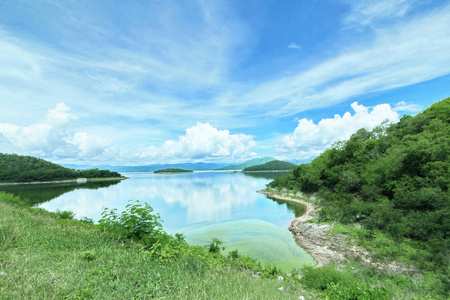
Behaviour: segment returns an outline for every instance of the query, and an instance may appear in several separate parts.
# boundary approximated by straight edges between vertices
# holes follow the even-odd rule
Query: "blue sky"
[[[128,165],[171,162],[237,162],[267,155],[282,159],[304,159],[318,155],[335,141],[345,139],[360,127],[371,129],[386,119],[396,123],[404,114],[414,114],[440,99],[450,96],[450,1],[381,0],[375,1],[326,0],[316,1],[108,1],[0,0],[0,152],[33,155],[61,163]]]

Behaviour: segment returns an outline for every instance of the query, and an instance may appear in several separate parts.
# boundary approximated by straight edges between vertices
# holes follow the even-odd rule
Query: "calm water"
[[[119,212],[125,208],[129,200],[142,200],[148,202],[161,217],[165,231],[173,234],[177,232],[183,233],[190,244],[208,244],[214,236],[223,241],[227,251],[237,249],[241,254],[248,255],[264,261],[275,263],[287,271],[300,266],[314,264],[314,260],[297,245],[287,228],[294,217],[303,213],[304,207],[300,205],[272,200],[263,195],[256,193],[257,190],[264,188],[271,178],[267,173],[260,177],[254,174],[249,176],[239,172],[196,172],[180,174],[128,173],[123,175],[131,178],[120,182],[103,184],[18,186],[1,189],[32,199],[29,203],[38,203],[48,201],[37,205],[49,211],[70,210],[76,214],[76,218],[87,217],[98,221],[104,208],[117,208]]]

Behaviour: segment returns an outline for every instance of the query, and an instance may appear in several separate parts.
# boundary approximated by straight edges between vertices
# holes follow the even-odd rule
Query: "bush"
[[[209,243],[208,250],[208,252],[213,253],[219,253],[221,249],[220,244],[221,246],[222,242],[216,238],[213,238],[213,239],[210,245]],[[225,250],[225,248],[222,248],[222,250]]]
[[[159,214],[153,214],[153,208],[147,203],[141,203],[137,201],[133,204],[131,200],[125,210],[120,215],[117,213],[117,209],[111,209],[105,208],[102,213],[102,217],[99,221],[99,227],[120,239],[128,239],[136,241],[140,241],[149,248],[159,240],[161,239],[165,239],[169,236],[162,230],[162,221]]]

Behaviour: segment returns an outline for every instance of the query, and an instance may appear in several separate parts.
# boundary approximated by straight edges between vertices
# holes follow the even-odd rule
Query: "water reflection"
[[[242,172],[247,176],[248,176],[256,178],[263,178],[267,179],[272,180],[282,177],[289,173],[289,171],[279,171],[277,172]]]
[[[272,200],[280,205],[286,205],[287,208],[295,214],[295,217],[299,217],[306,213],[306,206],[302,204],[289,201],[280,200],[278,199],[267,196],[267,198]]]
[[[77,218],[86,217],[98,221],[104,208],[115,208],[120,212],[124,209],[130,199],[145,201],[151,205],[156,213],[159,213],[163,221],[164,230],[172,234],[179,232],[185,233],[188,241],[200,244],[209,243],[214,236],[220,236],[224,241],[224,246],[231,250],[236,248],[244,253],[248,253],[259,259],[266,259],[275,263],[297,267],[303,264],[312,264],[312,260],[301,248],[297,247],[287,228],[294,217],[301,210],[294,204],[270,200],[265,196],[255,192],[265,187],[270,179],[252,176],[241,173],[225,172],[193,172],[195,173],[175,174],[132,173],[123,174],[130,178],[115,184],[110,184],[107,188],[85,189],[74,187],[66,187],[66,192],[53,192],[59,197],[39,205],[48,211],[65,210],[72,210]],[[278,253],[276,259],[268,254]],[[67,193],[67,188],[73,189]]]
[[[61,196],[66,193],[71,192],[78,189],[92,189],[96,190],[100,188],[106,188],[116,184],[120,181],[109,181],[107,182],[89,182],[82,184],[73,183],[53,184],[42,184],[24,185],[20,185],[0,186],[0,190],[14,195],[26,200],[26,203],[30,206],[46,202]]]

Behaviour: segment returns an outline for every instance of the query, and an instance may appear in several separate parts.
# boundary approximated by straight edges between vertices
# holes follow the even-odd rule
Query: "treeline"
[[[450,98],[445,98],[416,116],[404,116],[399,123],[390,125],[382,124],[370,132],[363,129],[358,130],[348,141],[337,143],[309,164],[299,165],[286,176],[275,180],[268,185],[273,188],[282,188],[317,195],[322,207],[318,217],[322,221],[336,221],[344,224],[359,223],[367,230],[368,238],[376,230],[388,233],[395,240],[409,238],[419,243],[420,247],[429,249],[429,257],[422,257],[424,261],[430,260],[434,268],[447,268],[449,253],[448,237],[450,232],[450,197],[448,188],[450,184],[449,168],[450,138]]]
[[[280,171],[285,170],[285,171],[293,169],[296,165],[292,163],[284,161],[274,160],[269,162],[259,165],[248,167],[243,170],[244,172],[253,171]]]
[[[0,153],[0,182],[25,182],[44,181],[63,180],[81,178],[99,178],[122,177],[119,173],[106,170],[93,169],[89,170],[75,170],[63,167],[57,164],[52,163],[45,160],[29,156],[22,156],[14,154],[4,154]]]

